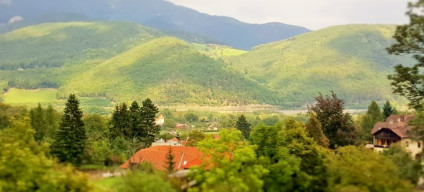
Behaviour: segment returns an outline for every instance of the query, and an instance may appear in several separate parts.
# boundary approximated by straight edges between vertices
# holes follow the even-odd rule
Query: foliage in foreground
[[[61,191],[65,192],[70,191],[90,191],[92,187],[88,182],[88,177],[69,166],[58,164],[52,159],[47,156],[48,152],[48,148],[44,145],[39,145],[34,139],[34,133],[32,129],[30,129],[28,124],[20,122],[14,122],[11,128],[0,130],[0,191],[14,191],[18,192],[31,191],[43,191],[47,192],[54,191]]]

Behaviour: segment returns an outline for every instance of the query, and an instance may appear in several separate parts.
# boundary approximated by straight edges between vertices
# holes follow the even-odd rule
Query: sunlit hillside
[[[365,104],[372,100],[378,100],[393,99],[389,82],[387,75],[393,73],[393,67],[400,63],[407,64],[413,62],[408,57],[390,56],[385,49],[393,43],[391,38],[396,26],[386,25],[347,25],[333,27],[297,36],[288,40],[268,44],[256,47],[250,52],[231,59],[229,68],[244,73],[245,77],[256,81],[265,86],[281,91],[282,96],[287,102],[296,105],[301,105],[308,101],[312,101],[314,96],[321,92],[325,94],[332,90],[339,94],[350,105]]]

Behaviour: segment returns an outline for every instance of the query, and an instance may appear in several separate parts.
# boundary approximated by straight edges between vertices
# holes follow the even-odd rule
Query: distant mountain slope
[[[229,69],[236,70],[244,73],[246,77],[256,81],[265,86],[279,90],[283,93],[282,97],[286,98],[285,103],[300,106],[313,101],[313,97],[319,92],[326,94],[333,90],[350,104],[359,104],[366,105],[371,100],[379,100],[392,99],[390,83],[387,79],[387,75],[393,72],[393,68],[396,64],[413,62],[407,57],[389,56],[384,49],[393,43],[391,39],[395,26],[385,25],[347,25],[331,27],[317,31],[304,34],[282,41],[256,47],[250,52],[231,59]]]
[[[69,23],[54,23],[37,25],[17,30],[0,36],[0,46],[7,44],[1,51],[5,60],[0,63],[0,86],[8,87],[29,88],[52,87],[59,88],[58,97],[66,98],[68,94],[73,93],[87,97],[102,97],[115,101],[121,101],[140,100],[150,96],[156,103],[169,105],[178,104],[227,105],[258,103],[267,103],[278,104],[279,100],[277,92],[262,86],[256,82],[245,78],[237,72],[227,70],[224,62],[212,58],[198,52],[194,46],[183,41],[172,37],[163,37],[155,30],[129,23],[105,22],[71,22]],[[9,46],[13,50],[5,50]]]
[[[174,37],[165,36],[157,30],[132,23],[120,22],[70,22],[66,23],[49,23],[23,28],[0,36],[0,89],[15,88],[58,88],[58,98],[64,98],[71,93],[75,93],[86,98],[98,98],[117,102],[136,100],[150,97],[157,103],[163,105],[220,105],[268,104],[294,108],[303,107],[313,102],[313,97],[319,93],[328,94],[332,89],[351,107],[366,107],[371,100],[381,101],[396,98],[391,92],[390,83],[387,79],[387,75],[393,72],[393,66],[399,63],[412,63],[411,58],[386,55],[385,48],[392,43],[391,37],[395,26],[383,25],[354,25],[338,26],[304,34],[290,39],[259,46],[248,52],[211,44],[206,45],[189,43]]]
[[[184,39],[190,36],[187,40],[191,40],[203,43],[212,42],[218,42],[229,45],[236,48],[248,50],[254,46],[274,41],[286,39],[309,31],[307,28],[279,23],[255,24],[244,23],[228,17],[214,16],[201,13],[194,10],[172,4],[163,0],[92,0],[88,1],[78,0],[39,0],[35,1],[21,0],[12,0],[10,5],[0,5],[0,23],[6,23],[14,16],[22,16],[26,20],[36,19],[38,22],[49,21],[70,21],[65,17],[57,17],[58,14],[69,14],[70,19],[78,17],[95,19],[129,21],[136,22],[163,30],[170,34]],[[199,37],[194,37],[196,33]]]

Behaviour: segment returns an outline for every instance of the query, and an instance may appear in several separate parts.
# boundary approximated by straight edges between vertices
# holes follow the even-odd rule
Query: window
[[[409,141],[405,141],[405,146],[408,147],[409,147]]]
[[[421,146],[421,143],[419,141],[418,143],[418,148],[422,147]]]

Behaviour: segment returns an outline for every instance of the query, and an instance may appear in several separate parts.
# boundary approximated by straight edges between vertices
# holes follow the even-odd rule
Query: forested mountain
[[[395,26],[377,25],[352,25],[332,27],[318,31],[305,34],[284,41],[276,42],[256,47],[252,51],[247,52],[217,45],[193,44],[174,37],[165,36],[163,32],[133,23],[123,22],[68,22],[66,23],[50,23],[22,28],[0,36],[0,88],[6,90],[13,87],[29,89],[46,87],[51,88],[58,88],[58,98],[66,98],[71,92],[83,97],[105,98],[111,101],[122,102],[150,97],[159,105],[225,105],[268,104],[287,107],[301,107],[311,103],[318,92],[326,94],[333,89],[351,107],[366,106],[372,100],[394,99],[386,76],[391,73],[395,64],[409,62],[407,58],[388,56],[384,49],[392,43],[391,38]]]
[[[216,43],[229,45],[236,48],[249,50],[252,47],[257,45],[288,38],[309,31],[307,28],[280,23],[250,24],[241,22],[232,18],[219,16],[213,16],[201,13],[191,9],[175,5],[169,2],[162,0],[92,0],[88,1],[82,0],[39,0],[35,1],[21,0],[4,0],[0,2],[0,24],[3,23],[3,26],[0,25],[0,32],[15,29],[26,25],[48,22],[100,20],[130,21],[157,28],[162,30],[168,34],[173,35],[186,40],[203,43]],[[10,19],[17,16],[23,17],[23,21],[9,24]]]
[[[408,56],[403,57],[388,55],[385,49],[393,43],[392,37],[395,27],[391,25],[345,25],[331,27],[321,30],[304,34],[282,41],[256,47],[250,52],[231,59],[229,63],[230,68],[244,73],[246,78],[252,79],[269,88],[281,91],[281,97],[285,99],[285,103],[291,103],[296,106],[311,100],[318,92],[327,93],[333,90],[350,105],[355,104],[366,103],[372,100],[381,100],[393,98],[387,75],[393,73],[395,65],[401,63],[412,64],[412,60]]]

